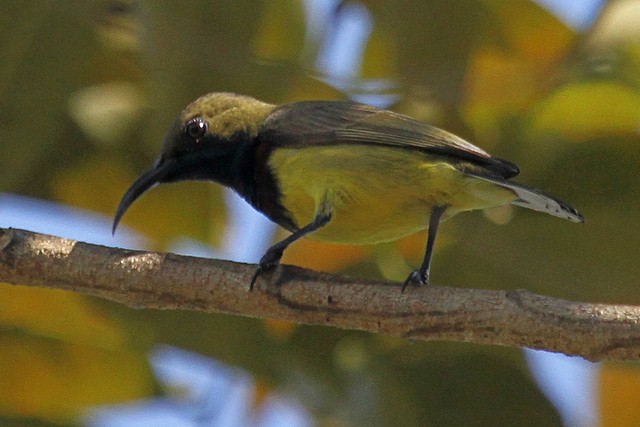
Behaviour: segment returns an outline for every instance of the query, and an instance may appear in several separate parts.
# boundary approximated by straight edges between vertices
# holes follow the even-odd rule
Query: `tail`
[[[573,208],[560,200],[550,197],[535,189],[513,182],[507,181],[502,179],[473,174],[474,177],[497,185],[510,190],[514,192],[518,198],[512,202],[512,204],[548,214],[575,222],[580,223],[584,223],[584,217]]]

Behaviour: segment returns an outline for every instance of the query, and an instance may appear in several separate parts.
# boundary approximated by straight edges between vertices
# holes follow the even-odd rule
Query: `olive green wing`
[[[393,112],[350,101],[308,101],[282,105],[274,110],[267,118],[260,132],[260,138],[274,147],[347,144],[378,145],[416,150],[431,154],[448,157],[451,162],[476,165],[502,178],[509,178],[518,174],[518,168],[512,163],[491,157],[488,153],[451,133]]]

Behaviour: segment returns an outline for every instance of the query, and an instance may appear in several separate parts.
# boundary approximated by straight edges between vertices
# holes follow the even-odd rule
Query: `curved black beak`
[[[126,211],[142,194],[155,185],[163,181],[164,178],[171,173],[174,168],[174,162],[170,161],[162,164],[156,164],[154,167],[147,171],[135,181],[125,193],[120,202],[115,214],[112,230],[112,234],[115,234],[115,231],[120,220]]]

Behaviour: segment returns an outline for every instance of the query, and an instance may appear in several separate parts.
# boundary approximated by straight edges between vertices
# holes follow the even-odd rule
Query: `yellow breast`
[[[334,145],[299,148],[278,148],[270,157],[269,164],[276,177],[282,196],[282,203],[300,227],[311,222],[319,210],[328,209],[333,215],[330,223],[308,237],[332,242],[364,244],[394,240],[427,228],[431,208],[435,205],[448,205],[447,218],[463,210],[480,209],[505,204],[515,200],[515,195],[511,191],[466,175],[441,157],[429,155],[418,151],[367,145]]]

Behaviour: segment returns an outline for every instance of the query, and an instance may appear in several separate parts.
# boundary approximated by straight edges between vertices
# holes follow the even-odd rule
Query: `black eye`
[[[207,132],[207,123],[202,119],[198,117],[192,119],[186,123],[184,129],[184,133],[191,138],[196,140],[204,136]]]

